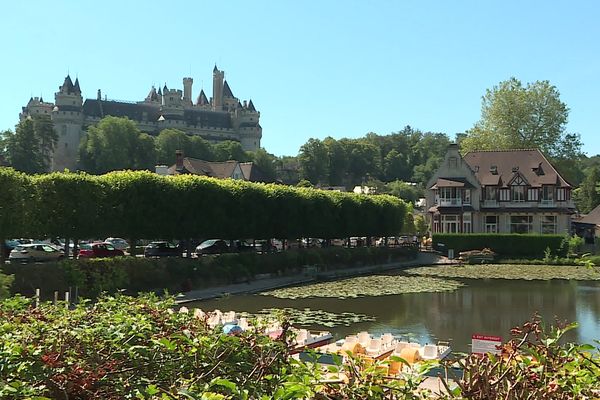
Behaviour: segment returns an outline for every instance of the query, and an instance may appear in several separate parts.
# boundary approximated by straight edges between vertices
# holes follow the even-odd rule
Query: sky
[[[423,131],[442,132],[451,136],[469,129],[480,117],[482,96],[486,90],[513,76],[525,83],[545,79],[557,87],[570,112],[567,131],[580,133],[588,156],[600,153],[597,117],[600,110],[600,1],[399,1],[312,0],[144,1],[8,1],[3,3],[1,62],[0,130],[13,129],[21,109],[33,95],[50,102],[67,74],[79,78],[84,97],[95,98],[98,88],[110,99],[142,101],[153,84],[182,89],[182,77],[193,77],[193,99],[202,87],[210,98],[212,91],[212,70],[215,64],[222,70],[236,98],[251,99],[260,113],[263,130],[262,147],[277,155],[295,155],[308,138],[356,138],[372,132],[383,135],[401,130],[406,124]]]

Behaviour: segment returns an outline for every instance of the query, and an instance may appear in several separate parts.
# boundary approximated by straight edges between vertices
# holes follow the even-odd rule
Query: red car
[[[115,248],[112,244],[105,242],[99,242],[86,245],[82,245],[79,251],[78,256],[80,258],[100,258],[111,257],[124,256],[124,252],[121,250]]]

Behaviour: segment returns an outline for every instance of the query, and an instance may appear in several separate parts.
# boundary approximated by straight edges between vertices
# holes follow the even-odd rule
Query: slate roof
[[[224,82],[223,93],[223,97],[235,98],[226,80]]]
[[[197,105],[208,105],[209,103],[208,99],[204,91],[202,89],[197,99]]]
[[[600,205],[596,207],[586,215],[584,216],[580,219],[574,222],[581,223],[597,225],[600,225]]]
[[[157,121],[162,114],[160,107],[153,105],[142,103],[132,103],[108,100],[86,99],[83,107],[83,111],[86,116],[101,118],[108,116],[127,117],[132,120],[137,121],[142,121],[144,111],[147,116],[147,121]],[[188,125],[197,127],[232,129],[231,115],[225,112],[217,112],[206,110],[201,110],[185,109],[182,117],[165,115],[166,119],[184,119]],[[63,110],[65,106],[59,108]]]
[[[252,162],[247,162],[243,163],[240,163],[240,167],[247,181],[255,182],[272,183],[275,181],[269,178]]]
[[[184,112],[184,119],[189,125],[199,127],[212,127],[228,129],[232,129],[231,115],[226,112],[218,112],[206,110],[198,110],[186,109]]]
[[[247,105],[248,110],[252,111],[256,111],[256,110],[253,104],[252,100],[249,100],[248,107]]]
[[[510,181],[519,173],[528,183],[532,187],[540,187],[543,185],[555,185],[568,188],[571,187],[570,185],[549,162],[539,150],[535,149],[516,149],[514,150],[484,151],[468,152],[463,158],[473,171],[479,182],[483,185],[498,185],[507,186]],[[496,173],[491,172],[495,169]]]
[[[238,161],[232,160],[221,162],[212,162],[188,157],[184,157],[183,162],[183,171],[178,171],[175,164],[168,168],[169,174],[179,174],[186,173],[223,179],[231,178],[236,167],[239,165],[246,181],[270,183],[274,181],[265,176],[263,172],[258,169],[252,162],[239,163]]]
[[[109,100],[111,101],[92,99],[86,99],[83,105],[83,111],[84,115],[98,118],[102,118],[106,116],[127,117],[132,120],[139,121],[143,120],[143,113],[146,112],[148,121],[157,121],[161,114],[159,107],[141,103],[131,103],[115,101]]]

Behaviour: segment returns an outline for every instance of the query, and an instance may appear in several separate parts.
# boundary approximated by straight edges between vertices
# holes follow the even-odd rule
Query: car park
[[[121,250],[115,248],[111,243],[105,242],[99,242],[86,245],[82,244],[79,250],[78,258],[95,258],[114,257],[123,256],[124,252]]]
[[[208,254],[220,254],[229,252],[229,246],[225,240],[219,239],[210,239],[204,241],[197,246],[195,251],[197,256]]]
[[[32,244],[20,244],[11,251],[9,257],[9,261],[14,262],[25,262],[48,261],[55,261],[64,258],[64,252],[52,245],[41,243],[34,243]]]
[[[183,250],[181,246],[172,244],[172,243],[165,241],[154,241],[147,245],[144,249],[144,257],[181,257]]]
[[[112,246],[116,249],[124,251],[128,250],[130,246],[129,245],[127,241],[121,238],[117,238],[109,237],[103,242],[112,244]]]

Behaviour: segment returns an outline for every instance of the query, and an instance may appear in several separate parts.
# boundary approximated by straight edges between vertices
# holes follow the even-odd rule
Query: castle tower
[[[246,151],[255,151],[259,149],[262,136],[262,128],[259,122],[260,116],[260,112],[257,111],[251,99],[249,102],[244,101],[243,105],[239,104],[236,108],[234,122],[239,132],[241,147]]]
[[[184,114],[184,102],[182,90],[170,89],[165,85],[162,91],[162,104],[160,108],[161,116],[159,122],[161,130],[167,128],[176,128],[181,129],[185,127]]]
[[[223,94],[224,72],[219,70],[215,64],[213,71],[213,89],[212,106],[214,111],[221,111],[223,107]]]
[[[193,79],[190,77],[184,77],[183,80],[183,85],[184,89],[183,94],[183,101],[186,106],[191,104],[192,102],[192,89]]]
[[[74,84],[68,74],[63,83],[55,94],[55,105],[52,111],[51,117],[58,139],[54,152],[51,158],[51,170],[56,171],[61,171],[65,169],[75,170],[77,165],[77,159],[79,146],[83,131],[83,120],[82,107],[83,101],[78,79],[77,78]]]

